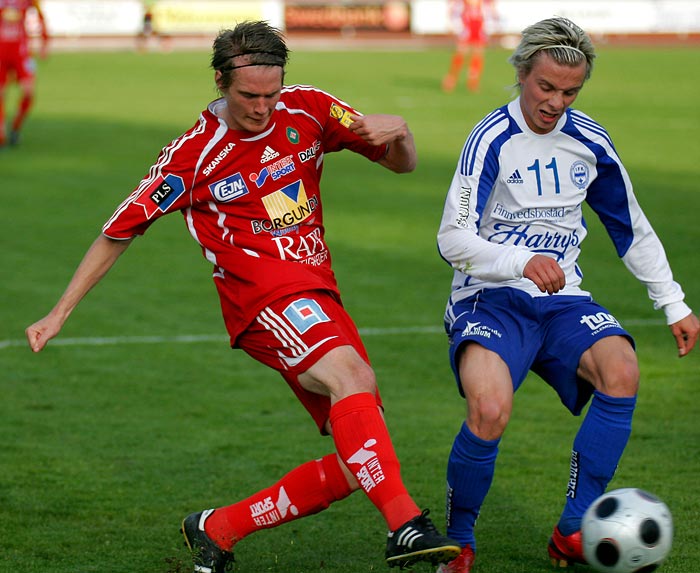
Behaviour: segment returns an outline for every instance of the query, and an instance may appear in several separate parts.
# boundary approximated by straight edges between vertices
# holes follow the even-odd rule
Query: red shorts
[[[487,37],[484,26],[484,21],[480,19],[470,19],[463,23],[463,27],[458,40],[460,44],[474,46],[485,46],[487,42]]]
[[[304,389],[298,382],[298,376],[306,371],[329,351],[340,346],[351,345],[369,365],[369,358],[356,326],[340,302],[331,294],[325,291],[314,290],[285,296],[267,306],[237,339],[236,345],[258,361],[280,372],[303,405],[311,415],[322,433],[330,411],[330,398]],[[381,407],[381,399],[377,390],[377,402]]]
[[[19,50],[0,48],[0,87],[6,85],[10,71],[14,73],[14,77],[17,82],[34,77],[36,67],[33,59],[23,50]]]

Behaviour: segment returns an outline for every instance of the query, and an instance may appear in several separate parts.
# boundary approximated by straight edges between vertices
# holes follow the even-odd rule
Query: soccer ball
[[[624,488],[608,492],[596,499],[584,514],[582,525],[582,538],[584,555],[588,563],[596,570],[603,573],[649,573],[658,568],[671,550],[673,527],[671,514],[666,504],[652,494],[637,488]]]

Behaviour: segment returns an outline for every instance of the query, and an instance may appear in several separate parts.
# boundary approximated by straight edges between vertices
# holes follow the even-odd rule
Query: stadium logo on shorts
[[[583,161],[580,160],[573,163],[570,170],[570,174],[571,180],[576,187],[580,189],[584,189],[588,185],[589,179],[589,168],[587,164]]]
[[[472,322],[467,322],[465,328],[462,333],[462,337],[466,337],[477,336],[489,339],[493,336],[501,339],[502,335],[497,329],[495,329],[489,326],[483,325],[479,322],[474,323]]]

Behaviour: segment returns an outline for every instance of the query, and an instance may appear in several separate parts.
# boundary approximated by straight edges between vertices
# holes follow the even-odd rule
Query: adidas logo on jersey
[[[260,159],[260,163],[263,164],[276,158],[279,156],[279,153],[269,146],[266,147]]]
[[[507,183],[512,184],[523,184],[523,180],[520,174],[518,169],[516,169],[511,176],[507,179]]]

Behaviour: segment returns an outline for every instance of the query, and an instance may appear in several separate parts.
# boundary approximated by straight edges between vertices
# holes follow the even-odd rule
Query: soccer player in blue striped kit
[[[509,420],[515,392],[531,370],[554,388],[565,407],[576,416],[591,402],[573,443],[569,482],[564,509],[550,539],[548,551],[554,565],[563,566],[584,562],[580,531],[582,515],[593,500],[604,492],[613,475],[630,435],[639,382],[639,368],[632,338],[612,315],[581,288],[582,273],[576,262],[587,231],[581,208],[585,200],[601,220],[626,268],[646,287],[655,308],[663,311],[682,358],[697,344],[700,322],[685,302],[681,286],[675,282],[662,245],[635,198],[630,180],[606,130],[585,114],[570,108],[590,74],[595,54],[589,36],[571,21],[560,17],[543,20],[527,28],[509,61],[515,68],[520,97],[487,115],[470,133],[463,148],[447,197],[438,235],[439,254],[455,269],[445,316],[451,365],[467,407],[466,421],[454,440],[447,467],[447,533],[463,545],[461,556],[439,567],[439,573],[469,573],[474,562],[476,517],[492,483],[499,442]]]

